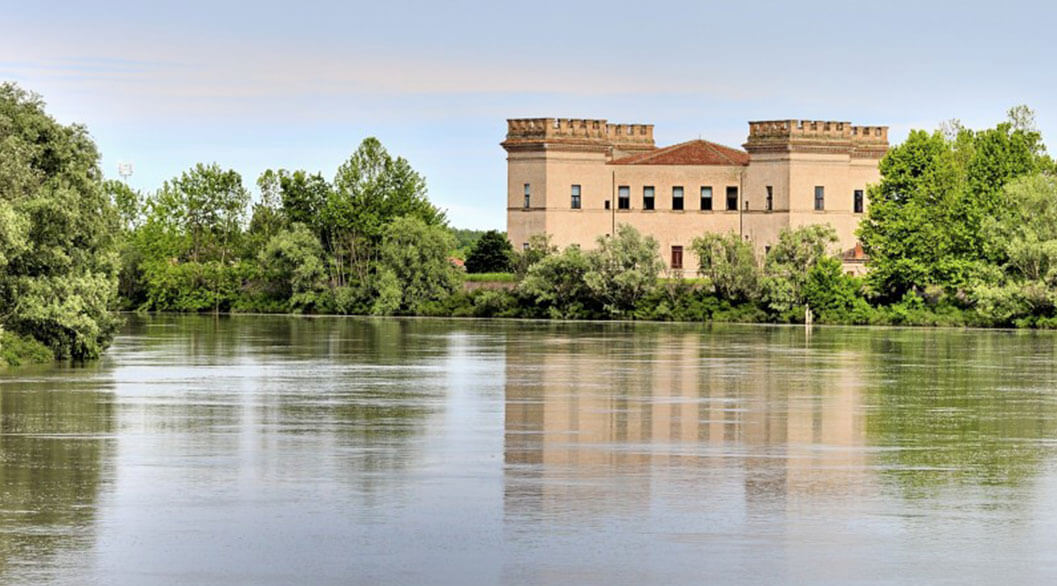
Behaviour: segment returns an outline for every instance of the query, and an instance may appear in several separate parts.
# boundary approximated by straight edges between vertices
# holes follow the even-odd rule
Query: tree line
[[[1029,109],[1017,108],[998,126],[976,132],[953,122],[934,132],[915,131],[881,160],[881,182],[869,188],[871,206],[858,232],[871,269],[863,279],[844,274],[834,246],[837,237],[826,225],[784,231],[764,257],[735,234],[702,234],[691,245],[702,266],[696,275],[672,271],[662,262],[656,241],[625,225],[590,249],[553,247],[545,234],[533,238],[527,250],[513,251],[504,233],[452,230],[443,211],[428,200],[425,180],[401,157],[391,155],[377,139],[367,137],[330,178],[303,170],[272,169],[259,175],[254,198],[238,173],[215,164],[198,164],[146,194],[102,176],[99,153],[84,126],[63,126],[46,114],[42,100],[10,83],[0,85],[0,362],[48,358],[94,359],[106,348],[120,321],[113,310],[325,313],[344,314],[797,322],[809,306],[822,323],[1015,326],[1057,327],[1057,187],[1053,160],[1047,156]],[[503,273],[502,286],[464,291],[465,273]],[[465,255],[465,271],[452,257]]]

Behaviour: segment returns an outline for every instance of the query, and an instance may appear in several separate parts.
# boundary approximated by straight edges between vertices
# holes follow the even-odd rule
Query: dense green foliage
[[[98,153],[86,129],[80,126],[62,126],[45,113],[41,99],[9,83],[0,85],[0,327],[23,338],[29,336],[44,344],[59,358],[83,359],[97,357],[108,344],[118,322],[110,312],[117,295],[118,258],[116,238],[120,233],[120,217],[104,189]]]
[[[472,246],[465,260],[465,267],[468,273],[497,273],[508,272],[512,269],[513,249],[505,234],[495,230],[490,230],[481,235]]]
[[[1053,172],[1053,163],[1044,153],[1041,136],[1034,128],[1030,111],[1018,107],[1010,111],[1010,119],[991,129],[972,131],[954,124],[946,135],[940,132],[913,131],[904,143],[891,149],[881,163],[882,181],[870,189],[870,205],[867,217],[860,227],[860,236],[865,250],[872,260],[868,281],[872,291],[883,300],[898,300],[908,292],[938,285],[951,293],[995,279],[995,265],[1002,262],[1001,253],[995,250],[986,239],[983,230],[986,220],[994,218],[1004,219],[1011,210],[1002,189],[1013,178],[1041,172]]]
[[[197,165],[146,198],[123,196],[123,201],[143,200],[142,222],[128,222],[122,288],[127,306],[142,309],[188,311],[277,311],[386,314],[418,312],[422,304],[450,294],[458,288],[459,274],[447,258],[456,245],[447,228],[444,214],[427,201],[424,181],[403,158],[393,158],[376,139],[368,138],[338,170],[333,182],[301,170],[266,170],[257,181],[261,196],[251,209],[249,193],[236,172],[213,165]]]
[[[0,367],[9,366],[16,366],[29,363],[45,363],[55,360],[55,355],[52,350],[31,336],[21,336],[12,332],[7,332],[0,329]]]
[[[1006,122],[978,132],[950,123],[943,132],[915,131],[881,160],[881,182],[869,188],[870,207],[858,233],[869,258],[865,279],[845,275],[835,249],[836,235],[828,225],[784,230],[766,255],[758,255],[752,243],[735,234],[701,234],[689,247],[701,264],[697,276],[665,271],[656,242],[624,224],[590,250],[555,248],[545,234],[532,236],[525,250],[513,251],[504,233],[449,229],[444,213],[427,200],[425,180],[403,158],[391,156],[376,138],[366,138],[330,179],[302,170],[267,170],[257,179],[255,199],[238,173],[215,164],[198,164],[145,195],[101,176],[98,154],[84,127],[60,125],[45,114],[40,99],[6,83],[0,91],[0,363],[39,359],[43,355],[81,359],[98,356],[115,332],[114,308],[175,311],[246,311],[369,314],[799,322],[810,312],[822,323],[1057,327],[1057,179],[1030,110],[1015,107]],[[465,256],[473,291],[463,290],[465,275],[452,261]]]
[[[800,322],[809,311],[821,323],[949,325],[1006,325],[1057,326],[1057,195],[1050,162],[1026,109],[1014,109],[1009,121],[987,130],[971,131],[951,124],[946,132],[914,132],[881,161],[882,182],[870,188],[871,206],[860,232],[871,263],[865,280],[847,275],[835,255],[836,233],[826,225],[784,230],[766,256],[758,256],[752,243],[735,234],[701,234],[689,248],[701,262],[697,276],[665,271],[656,242],[623,225],[613,237],[600,238],[593,250],[554,247],[546,235],[533,235],[526,250],[513,251],[502,232],[450,231],[443,216],[425,197],[425,183],[404,159],[391,157],[376,139],[366,139],[331,180],[303,171],[266,171],[257,181],[260,196],[251,207],[240,177],[215,165],[195,167],[144,198],[116,184],[108,188],[123,228],[121,293],[132,308],[190,311],[212,310],[523,317]],[[467,277],[448,260],[465,252]],[[461,280],[477,281],[472,291],[463,291]]]
[[[456,248],[453,252],[453,257],[463,260],[466,260],[471,250],[476,243],[486,232],[482,230],[458,229],[452,229],[452,233],[456,241]]]

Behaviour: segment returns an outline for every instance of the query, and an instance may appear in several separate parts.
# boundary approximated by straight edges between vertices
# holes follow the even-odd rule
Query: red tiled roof
[[[671,146],[629,156],[611,161],[610,164],[622,165],[749,165],[749,155],[743,151],[703,140],[693,140]]]

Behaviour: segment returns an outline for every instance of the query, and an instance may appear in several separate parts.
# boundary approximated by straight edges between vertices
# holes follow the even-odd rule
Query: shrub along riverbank
[[[863,280],[845,275],[835,254],[833,231],[823,225],[786,231],[763,259],[735,234],[702,234],[691,246],[702,263],[698,274],[674,273],[663,265],[656,242],[625,226],[590,250],[553,248],[545,236],[536,237],[525,251],[513,251],[503,234],[451,230],[444,213],[427,200],[425,180],[403,158],[391,156],[377,139],[366,138],[332,178],[302,170],[267,170],[257,179],[255,198],[237,173],[214,164],[199,164],[147,194],[103,178],[97,152],[84,127],[60,125],[45,114],[40,99],[6,83],[0,89],[0,221],[0,363],[55,357],[79,359],[98,357],[116,330],[115,309],[196,312],[281,312],[346,314],[778,322],[801,322],[809,305],[818,323],[975,326],[1057,327],[1057,190],[1053,167],[1027,108],[1012,109],[1008,122],[976,132],[952,122],[936,133],[915,131],[881,161],[882,181],[869,189],[870,207],[859,232],[871,269]],[[464,291],[465,281],[503,282],[505,286]],[[464,255],[469,276],[451,260]]]

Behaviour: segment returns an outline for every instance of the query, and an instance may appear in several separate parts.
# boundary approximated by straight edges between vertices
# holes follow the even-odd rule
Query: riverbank
[[[0,331],[0,368],[11,366],[19,366],[24,364],[47,363],[55,360],[55,354],[43,344],[35,339],[25,336],[20,336],[11,332]]]
[[[393,313],[392,317],[510,319],[519,320],[592,322],[723,323],[773,325],[803,325],[806,306],[799,306],[780,316],[769,312],[759,303],[735,304],[694,288],[673,296],[658,294],[645,299],[632,310],[622,315],[612,315],[600,310],[583,307],[574,315],[560,315],[536,304],[505,282],[472,282],[482,288],[470,288],[425,306],[420,313]],[[996,320],[973,308],[961,308],[944,303],[932,304],[923,299],[907,299],[900,303],[886,306],[863,305],[851,311],[813,311],[813,325],[846,326],[1007,329],[1057,329],[1057,320],[1041,318],[1010,320]],[[276,311],[266,307],[255,308],[243,305],[238,309],[216,311],[220,315],[286,315],[328,317],[354,316],[363,317],[386,317],[364,312],[300,312]],[[148,311],[125,310],[130,315],[141,314],[206,315],[214,312]]]

